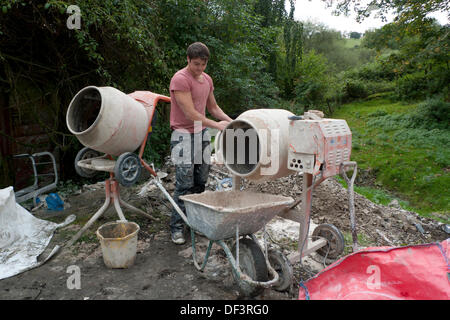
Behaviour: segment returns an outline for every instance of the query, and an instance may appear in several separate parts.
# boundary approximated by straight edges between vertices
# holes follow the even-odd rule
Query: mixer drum
[[[120,91],[112,87],[102,87],[88,86],[78,92],[69,105],[66,117],[66,121],[69,131],[74,134],[83,145],[90,148],[110,155],[117,156],[125,152],[133,152],[139,147],[145,138],[148,129],[149,121],[149,115],[146,107],[131,97]]]
[[[257,182],[258,183],[296,173],[287,167],[289,128],[289,121],[288,117],[295,115],[287,110],[277,109],[253,109],[243,113],[226,127],[219,137],[218,146],[219,157],[232,174]]]

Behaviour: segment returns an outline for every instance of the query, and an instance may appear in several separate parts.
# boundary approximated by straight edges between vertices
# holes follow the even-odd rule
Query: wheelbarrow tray
[[[239,227],[239,235],[251,234],[258,231],[276,215],[282,210],[295,202],[293,198],[284,196],[243,191],[207,191],[202,193],[179,196],[185,203],[187,218],[189,224],[191,228],[202,233],[211,240],[222,240],[236,236],[236,227]]]

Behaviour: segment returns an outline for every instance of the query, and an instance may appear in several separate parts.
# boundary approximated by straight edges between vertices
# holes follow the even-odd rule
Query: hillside
[[[352,131],[353,137],[352,159],[358,162],[360,177],[357,184],[362,187],[357,190],[369,197],[373,201],[387,205],[394,198],[398,198],[400,205],[406,209],[415,211],[423,215],[436,217],[442,221],[448,223],[450,208],[450,199],[448,193],[443,191],[450,189],[450,179],[448,159],[450,155],[447,147],[450,141],[450,134],[448,129],[442,128],[428,128],[423,125],[412,125],[412,119],[417,115],[418,105],[398,102],[394,103],[382,98],[375,98],[364,101],[347,104],[335,111],[332,118],[341,118],[347,121]]]

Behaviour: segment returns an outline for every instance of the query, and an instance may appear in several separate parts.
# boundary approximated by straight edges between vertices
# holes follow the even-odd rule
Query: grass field
[[[333,118],[346,119],[352,131],[352,160],[357,161],[359,169],[370,171],[375,178],[375,185],[368,187],[357,187],[356,191],[363,194],[379,203],[386,204],[395,197],[399,199],[402,206],[426,216],[436,216],[447,222],[450,215],[449,197],[450,183],[450,129],[440,129],[412,128],[407,126],[408,116],[416,110],[417,104],[394,103],[382,98],[376,98],[361,102],[357,102],[345,105],[334,112]]]
[[[345,47],[348,48],[354,48],[356,46],[360,46],[361,40],[362,39],[356,39],[348,38],[350,39],[345,39]]]

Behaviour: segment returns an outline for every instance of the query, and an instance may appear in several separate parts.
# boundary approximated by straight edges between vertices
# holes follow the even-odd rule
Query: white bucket
[[[96,234],[100,241],[101,245],[104,263],[109,268],[127,268],[133,265],[135,260],[137,248],[137,236],[140,229],[139,225],[133,222],[120,221],[103,224],[97,231]]]

